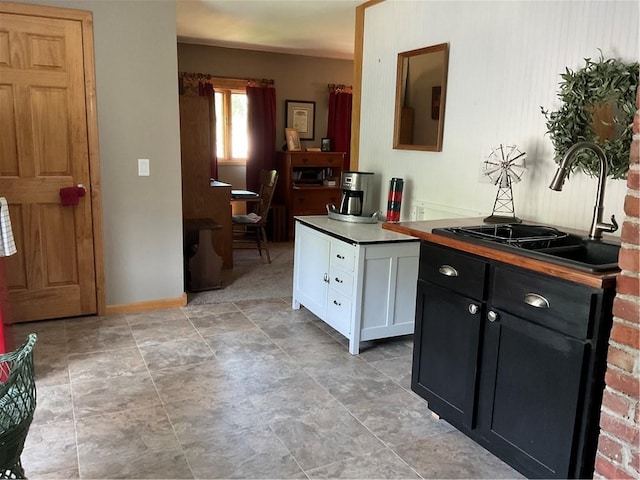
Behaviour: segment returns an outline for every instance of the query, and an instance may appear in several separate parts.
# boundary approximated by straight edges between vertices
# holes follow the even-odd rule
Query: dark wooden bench
[[[221,288],[221,273],[223,262],[222,258],[214,251],[212,232],[224,228],[209,218],[196,218],[194,219],[184,219],[183,225],[184,229],[184,240],[185,280],[187,290],[193,292],[217,289]]]

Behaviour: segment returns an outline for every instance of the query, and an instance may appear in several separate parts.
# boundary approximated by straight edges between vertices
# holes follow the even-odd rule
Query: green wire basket
[[[20,458],[36,406],[36,391],[34,375],[33,354],[33,348],[37,339],[37,335],[32,333],[28,337],[26,342],[18,349],[12,352],[0,355],[0,479],[13,478],[25,478]]]

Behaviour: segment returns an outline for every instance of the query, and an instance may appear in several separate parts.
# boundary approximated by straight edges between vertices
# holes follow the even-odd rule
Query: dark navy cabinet
[[[480,322],[483,309],[481,302],[467,297],[449,292],[445,289],[425,282],[419,282],[417,292],[417,304],[421,315],[416,320],[416,334],[414,340],[414,368],[412,374],[412,389],[428,400],[432,410],[449,419],[468,428],[472,428],[474,421],[474,409],[476,390],[480,333]],[[470,309],[475,313],[469,312],[469,305],[476,305]]]
[[[583,478],[592,476],[597,444],[599,415],[604,380],[608,335],[611,325],[611,308],[614,291],[589,287],[423,241],[421,247],[412,378],[412,389],[428,401],[429,408],[528,477],[535,478]]]

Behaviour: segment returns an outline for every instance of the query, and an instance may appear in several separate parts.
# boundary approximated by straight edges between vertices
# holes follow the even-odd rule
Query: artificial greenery
[[[583,141],[595,142],[604,149],[607,157],[608,175],[614,179],[625,178],[629,167],[629,152],[632,139],[632,127],[635,110],[635,97],[638,86],[639,62],[627,63],[615,58],[604,59],[601,52],[600,58],[596,63],[589,58],[585,58],[585,67],[574,72],[568,68],[561,76],[560,89],[558,97],[563,103],[559,110],[550,112],[541,107],[542,112],[546,118],[546,125],[555,150],[554,160],[559,164],[567,150],[576,143]],[[613,105],[613,120],[616,134],[610,139],[600,139],[593,128],[593,109],[611,101]],[[591,177],[599,173],[599,163],[594,153],[586,149],[579,152],[572,163],[571,170],[579,169]]]

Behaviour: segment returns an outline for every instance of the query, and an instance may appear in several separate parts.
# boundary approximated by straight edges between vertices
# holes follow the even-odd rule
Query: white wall
[[[175,1],[51,0],[26,0],[22,2],[93,11],[97,100],[104,221],[106,292],[106,305],[113,305],[180,297],[183,293],[181,180],[177,72]],[[150,177],[137,177],[137,158],[150,158]]]
[[[531,220],[587,230],[591,220],[597,181],[580,173],[573,175],[560,193],[547,189],[556,168],[550,137],[546,136],[545,120],[539,106],[555,110],[560,106],[556,96],[561,73],[568,67],[573,70],[584,67],[584,57],[599,58],[599,47],[607,58],[613,56],[629,61],[638,61],[639,1],[409,1],[387,0],[366,9],[365,20],[359,170],[375,172],[378,178],[380,209],[384,211],[390,177],[404,177],[405,187],[401,220],[409,220],[413,205],[419,201],[443,205],[443,209],[484,214],[491,212],[498,187],[481,181],[480,166],[491,149],[501,143],[515,144],[527,153],[528,170],[522,182],[513,185],[516,215]],[[392,150],[396,62],[398,52],[449,42],[450,52],[442,153]],[[622,224],[626,182],[609,180],[605,201],[605,218],[614,213]]]

